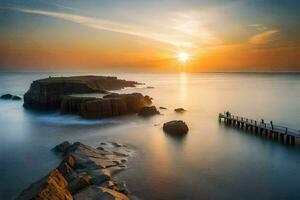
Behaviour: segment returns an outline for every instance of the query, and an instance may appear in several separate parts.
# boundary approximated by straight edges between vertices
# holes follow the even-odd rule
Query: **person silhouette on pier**
[[[273,131],[273,122],[271,120],[270,123],[272,129]]]
[[[231,115],[229,111],[227,111],[226,114],[227,119],[229,116],[230,118],[230,114]]]
[[[264,119],[261,119],[261,123],[264,124]]]

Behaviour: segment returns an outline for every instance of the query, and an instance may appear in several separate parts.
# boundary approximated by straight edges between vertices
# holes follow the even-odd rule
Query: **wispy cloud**
[[[263,31],[268,29],[268,27],[262,24],[251,24],[247,26],[252,27],[259,31]]]
[[[249,42],[250,44],[259,45],[267,44],[274,41],[276,38],[279,32],[280,31],[275,29],[273,30],[267,30],[257,34],[253,36],[249,39]]]
[[[143,31],[141,27],[131,25],[103,19],[89,17],[78,15],[60,12],[47,11],[41,10],[21,8],[9,8],[11,9],[20,12],[33,14],[47,16],[61,19],[69,21],[83,25],[91,28],[115,32],[149,39],[180,47],[186,47],[191,45],[192,42],[173,39],[168,35],[155,32],[147,32]]]

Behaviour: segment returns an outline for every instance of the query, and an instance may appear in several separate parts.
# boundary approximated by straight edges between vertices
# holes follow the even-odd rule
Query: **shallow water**
[[[235,114],[260,120],[262,117],[266,121],[273,120],[274,124],[279,124],[300,129],[300,74],[226,73],[182,74],[115,74],[119,77],[146,83],[146,85],[135,88],[128,88],[118,92],[139,92],[149,95],[154,98],[154,105],[167,107],[167,110],[161,110],[162,115],[146,119],[133,115],[110,119],[100,120],[83,120],[76,116],[66,115],[62,116],[57,113],[38,113],[23,109],[21,101],[0,100],[0,163],[0,199],[13,199],[20,191],[45,174],[59,162],[59,158],[51,152],[51,148],[64,140],[79,141],[95,146],[101,141],[115,141],[131,145],[136,151],[135,155],[131,160],[127,170],[118,175],[118,179],[125,180],[131,193],[139,198],[149,200],[184,199],[300,199],[298,189],[300,182],[300,156],[299,145],[292,147],[275,142],[228,127],[218,123],[218,113],[228,109]],[[9,93],[20,95],[24,94],[33,80],[40,78],[63,74],[35,73],[0,73],[0,94]],[[183,138],[175,138],[164,134],[161,128],[163,123],[175,119],[182,119],[190,126],[189,134]],[[182,107],[189,111],[183,114],[177,114],[172,110],[178,107]],[[155,86],[148,90],[146,86]],[[67,73],[62,75],[71,75]]]

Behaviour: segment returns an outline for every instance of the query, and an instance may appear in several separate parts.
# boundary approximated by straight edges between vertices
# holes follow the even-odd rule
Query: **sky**
[[[0,0],[0,71],[127,71],[174,72],[183,70],[189,72],[274,71],[300,71],[300,1],[295,0],[150,0],[52,0]],[[183,61],[180,57],[184,53],[189,58]]]

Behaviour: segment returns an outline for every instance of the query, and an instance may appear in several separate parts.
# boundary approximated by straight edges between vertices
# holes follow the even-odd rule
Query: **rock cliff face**
[[[79,114],[81,117],[90,119],[111,117],[118,116],[126,114],[135,113],[139,112],[142,107],[148,106],[152,104],[151,98],[148,96],[144,96],[139,93],[134,93],[130,94],[113,94],[107,95],[102,98],[77,97],[67,96],[63,97],[60,110],[64,114]]]
[[[24,107],[31,107],[47,109],[56,109],[60,107],[61,101],[63,96],[71,94],[96,93],[107,93],[107,91],[121,89],[127,87],[133,87],[139,83],[132,81],[120,80],[115,77],[95,76],[74,76],[72,77],[51,77],[44,79],[34,81],[31,85],[29,90],[25,93],[24,98]]]
[[[128,148],[121,144],[115,145],[112,143],[105,143],[105,145],[96,149],[78,142],[73,144],[65,142],[55,148],[55,149],[63,154],[65,158],[57,168],[53,170],[46,176],[40,180],[34,183],[27,189],[22,192],[17,198],[17,200],[41,200],[82,200],[87,199],[91,200],[106,199],[128,200],[128,192],[124,184],[118,183],[113,179],[113,176],[124,169],[127,159],[131,152]]]

